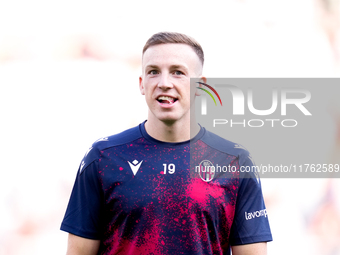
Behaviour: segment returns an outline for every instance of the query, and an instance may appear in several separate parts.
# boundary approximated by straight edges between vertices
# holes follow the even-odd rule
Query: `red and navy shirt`
[[[202,128],[195,138],[189,141],[178,143],[161,142],[148,135],[143,124],[116,135],[100,139],[94,143],[81,162],[65,216],[60,229],[85,238],[101,240],[98,254],[112,255],[117,254],[163,254],[230,254],[230,246],[260,242],[272,241],[272,238],[259,180],[254,174],[241,172],[240,169],[250,169],[253,165],[250,155],[243,147],[222,138]]]

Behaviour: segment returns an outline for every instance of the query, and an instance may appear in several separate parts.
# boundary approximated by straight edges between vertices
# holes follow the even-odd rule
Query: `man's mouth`
[[[174,98],[167,96],[161,96],[157,98],[157,101],[163,104],[172,104],[178,100],[175,98]]]

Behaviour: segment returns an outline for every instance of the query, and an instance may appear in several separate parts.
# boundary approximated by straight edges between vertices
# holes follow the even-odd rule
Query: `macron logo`
[[[136,161],[135,159],[131,164],[128,160],[128,162],[132,171],[135,176],[138,171],[143,161],[142,159],[142,161],[138,163],[137,159]]]

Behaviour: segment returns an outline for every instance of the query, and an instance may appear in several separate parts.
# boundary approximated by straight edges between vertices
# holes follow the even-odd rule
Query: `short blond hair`
[[[143,49],[143,55],[147,49],[152,46],[161,44],[174,43],[179,43],[188,45],[192,48],[199,58],[203,67],[204,61],[204,54],[203,50],[201,46],[196,40],[191,37],[184,34],[179,33],[175,32],[159,32],[150,37],[146,43]]]

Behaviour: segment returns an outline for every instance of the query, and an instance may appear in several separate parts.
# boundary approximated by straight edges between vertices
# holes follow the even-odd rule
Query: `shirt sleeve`
[[[98,154],[95,150],[91,148],[89,153],[84,158],[80,165],[65,215],[61,225],[61,230],[86,238],[99,240],[101,237],[101,230],[102,224],[101,219],[103,218],[102,214],[103,208],[103,194],[98,174],[98,163],[99,165]]]
[[[236,205],[234,221],[231,228],[230,241],[230,245],[238,245],[272,241],[272,237],[268,219],[268,216],[263,197],[260,180],[258,174],[254,172],[243,172],[241,171],[254,169],[254,165],[250,156],[248,154],[240,170],[240,182]]]

